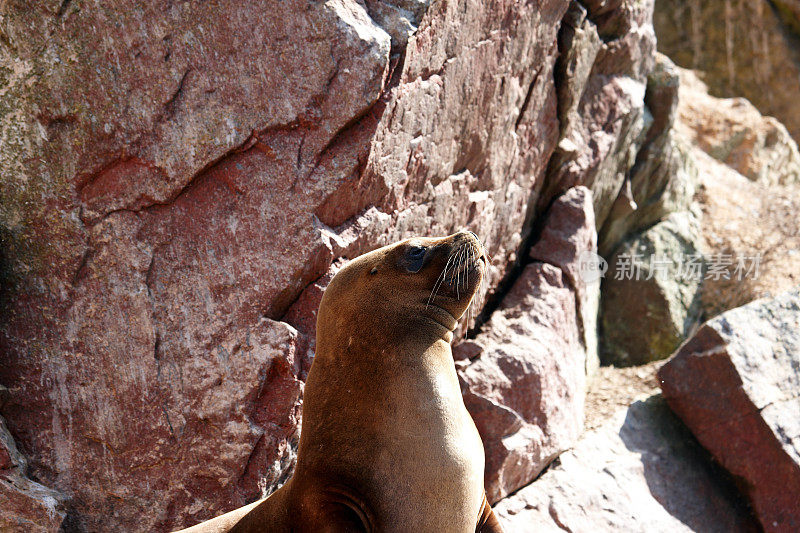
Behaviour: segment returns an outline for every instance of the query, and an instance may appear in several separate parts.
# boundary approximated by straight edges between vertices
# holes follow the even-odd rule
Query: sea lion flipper
[[[288,513],[289,482],[268,497],[259,501],[225,531],[227,533],[257,533],[267,531],[271,533],[289,533],[291,529]]]
[[[483,504],[476,527],[476,533],[503,533],[502,527],[487,499],[484,493]]]

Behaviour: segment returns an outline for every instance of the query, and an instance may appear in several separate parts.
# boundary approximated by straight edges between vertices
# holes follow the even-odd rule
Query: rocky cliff
[[[659,36],[659,49],[685,68],[698,69],[716,96],[747,98],[763,113],[777,118],[784,123],[796,141],[800,142],[800,103],[797,98],[800,87],[800,3],[796,0],[755,0],[751,2],[732,2],[728,0],[685,1],[675,0],[659,0],[654,22]]]
[[[599,308],[603,338],[626,317],[614,306],[601,307],[599,279],[584,279],[580,262],[599,250],[607,258],[653,229],[669,233],[672,214],[692,218],[693,166],[675,129],[679,76],[667,58],[656,54],[652,0],[514,2],[367,0],[184,3],[90,4],[70,0],[36,5],[13,2],[0,6],[0,169],[0,262],[0,411],[9,428],[0,432],[0,495],[13,511],[0,525],[19,530],[166,531],[199,522],[267,494],[290,476],[302,418],[303,380],[313,359],[315,312],[325,285],[342,261],[387,243],[414,235],[443,235],[465,227],[479,234],[491,258],[482,310],[458,329],[467,338],[455,351],[464,397],[487,446],[487,492],[495,502],[532,482],[555,457],[577,443],[583,428],[585,390],[602,350],[610,360],[638,361],[642,339],[597,340]],[[696,287],[654,298],[666,318],[652,335],[663,340],[644,359],[669,356],[697,318]],[[629,288],[605,285],[603,299],[623,298]],[[723,489],[715,513],[731,508]],[[715,495],[719,489],[702,474],[699,482]],[[738,509],[725,520],[739,524]]]

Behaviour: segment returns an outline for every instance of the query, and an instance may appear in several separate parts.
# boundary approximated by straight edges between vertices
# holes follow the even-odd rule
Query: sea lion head
[[[378,249],[354,259],[335,275],[325,292],[318,315],[318,337],[338,337],[337,330],[352,330],[354,323],[364,333],[376,341],[420,331],[420,326],[435,329],[439,336],[449,336],[450,340],[459,318],[466,312],[481,284],[486,266],[486,255],[482,244],[473,232],[462,231],[446,237],[438,238],[412,238]]]

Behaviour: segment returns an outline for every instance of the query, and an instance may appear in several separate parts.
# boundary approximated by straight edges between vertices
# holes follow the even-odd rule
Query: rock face
[[[800,232],[792,222],[800,208],[800,185],[770,186],[752,181],[694,147],[694,156],[700,175],[700,193],[697,198],[702,211],[701,246],[705,255],[720,263],[726,257],[729,264],[720,271],[721,275],[708,277],[703,282],[701,302],[705,319],[713,317],[727,310],[742,306],[756,299],[775,296],[790,289],[800,283]]]
[[[775,117],[785,124],[796,141],[800,141],[800,102],[797,97],[800,92],[800,52],[795,43],[800,31],[800,11],[796,0],[733,2],[726,0],[714,0],[685,2],[681,0],[659,0],[654,18],[659,50],[669,56],[680,66],[700,70],[713,95],[726,97],[742,96],[753,102],[761,112]]]
[[[752,104],[743,98],[720,99],[709,95],[707,86],[691,71],[680,69],[680,94],[676,130],[711,156],[752,180],[768,185],[800,183],[800,155],[797,144],[783,125],[774,118],[762,116]]]
[[[431,5],[334,0],[324,3],[225,2],[209,5],[146,3],[132,11],[123,6],[48,5],[32,10],[17,4],[4,5],[2,39],[3,86],[0,213],[3,282],[0,380],[10,391],[2,412],[29,459],[31,473],[45,484],[70,495],[68,519],[75,529],[167,530],[197,522],[267,493],[290,474],[300,419],[303,374],[308,364],[310,308],[292,304],[339,258],[352,256],[408,235],[446,234],[465,226],[478,232],[492,257],[487,283],[491,288],[509,271],[536,216],[535,206],[559,132],[553,71],[557,50],[556,33],[569,2],[552,0],[536,4],[457,2]]]
[[[565,453],[539,480],[498,504],[495,509],[506,530],[521,533],[571,531],[669,531],[740,532],[757,530],[730,489],[711,468],[700,448],[659,397],[655,396],[621,411],[608,423],[583,436],[575,448]]]
[[[527,267],[490,320],[475,340],[462,343],[454,349],[465,403],[482,437],[486,454],[486,491],[490,502],[494,502],[532,481],[554,458],[574,444],[583,429],[583,413],[585,378],[585,355],[578,334],[575,295],[562,271],[548,264],[534,263]]]
[[[620,245],[609,263],[609,271],[603,282],[600,321],[602,336],[601,354],[604,362],[625,366],[644,363],[668,357],[678,346],[696,323],[700,312],[700,290],[705,272],[705,262],[698,249],[699,231],[698,222],[691,213],[674,213],[665,220]]]
[[[699,245],[704,255],[718,267],[715,274],[704,278],[701,300],[703,320],[756,299],[776,295],[796,285],[800,279],[800,234],[795,224],[789,222],[800,207],[799,157],[796,143],[775,119],[762,116],[744,99],[720,99],[709,96],[706,87],[693,72],[678,69],[681,83],[674,130],[677,137],[686,138],[690,145],[686,157],[697,170],[696,202],[702,219]]]
[[[597,367],[596,342],[596,312],[597,284],[588,284],[580,277],[578,257],[584,252],[596,252],[596,237],[590,193],[585,187],[577,187],[557,198],[547,214],[543,231],[530,256],[538,261],[527,266],[476,338],[459,344],[454,350],[465,402],[482,437],[486,454],[486,489],[489,500],[494,502],[530,482],[561,452],[573,445],[583,428],[583,409],[586,378]]]
[[[602,285],[601,326],[602,337],[601,352],[604,362],[620,365],[640,364],[667,357],[685,337],[699,314],[697,293],[702,281],[702,260],[696,280],[683,275],[682,269],[686,257],[698,254],[699,229],[695,216],[690,210],[697,179],[697,171],[688,145],[673,128],[678,115],[680,78],[677,69],[667,57],[657,54],[655,67],[648,77],[645,98],[646,131],[641,148],[605,223],[600,230],[599,252],[608,260],[609,268]]]
[[[611,209],[611,215],[599,231],[600,235],[599,250],[604,257],[610,257],[625,238],[650,227],[675,212],[688,211],[695,193],[697,171],[688,145],[674,127],[678,116],[681,81],[679,71],[666,56],[657,53],[655,67],[648,77],[645,97],[646,137],[620,193]]]
[[[582,333],[582,343],[586,353],[586,374],[591,377],[596,371],[599,365],[597,330],[597,320],[600,292],[600,276],[585,264],[585,259],[597,255],[597,236],[591,194],[589,190],[582,186],[571,189],[556,199],[544,217],[544,226],[529,254],[531,259],[552,265],[560,269],[566,277],[576,296],[576,304],[579,316],[579,328]]]
[[[489,296],[524,270],[517,292],[475,341],[483,354],[461,370],[468,402],[491,404],[483,427],[493,430],[493,498],[525,483],[580,432],[580,385],[592,360],[596,289],[576,278],[575,251],[595,248],[592,224],[614,220],[612,209],[649,131],[645,95],[654,61],[653,0],[516,2],[359,2],[352,0],[263,2],[257,1],[202,4],[81,5],[54,1],[34,8],[15,2],[0,7],[0,164],[4,170],[0,190],[0,381],[10,392],[0,411],[27,457],[31,477],[68,496],[66,524],[77,530],[165,531],[198,522],[268,493],[290,476],[301,422],[303,380],[312,358],[316,303],[337,262],[410,235],[443,235],[465,227],[478,233],[492,258],[487,277]],[[487,355],[509,338],[502,321],[516,321],[552,345],[527,344],[533,352]],[[567,190],[572,196],[562,207],[581,231],[545,224],[544,212]],[[564,407],[532,408],[526,402],[537,396],[562,400]],[[533,266],[526,267],[532,242],[541,235]],[[531,301],[530,291],[552,303],[552,310]],[[546,438],[539,424],[563,427]],[[545,359],[559,345],[559,360]]]
[[[800,419],[797,415],[800,407],[800,289],[794,289],[772,300],[760,300],[725,313],[705,324],[659,371],[664,396],[671,407],[714,458],[738,480],[741,489],[749,498],[756,515],[766,531],[796,531],[800,526]]]
[[[608,5],[602,2],[572,2],[559,38],[562,59],[557,68],[560,137],[558,146],[551,162],[544,197],[545,201],[575,185],[585,185],[592,190],[597,223],[600,227],[608,217],[611,207],[621,190],[627,173],[633,165],[645,131],[644,114],[644,99],[647,76],[654,63],[655,37],[651,21],[653,0],[641,2],[627,0]]]

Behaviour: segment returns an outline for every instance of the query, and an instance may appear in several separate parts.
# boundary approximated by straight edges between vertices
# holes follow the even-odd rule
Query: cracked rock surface
[[[7,428],[4,420],[0,416],[0,510],[0,530],[7,531],[57,532],[65,516],[64,506],[65,496],[30,479],[27,474],[27,460],[20,452]]]
[[[596,227],[615,222],[617,204],[642,147],[657,147],[647,95],[654,63],[653,0],[452,2],[351,0],[261,2],[90,4],[67,2],[6,2],[0,9],[0,274],[0,383],[9,389],[0,411],[27,462],[29,478],[65,496],[63,527],[75,530],[167,531],[191,525],[267,494],[291,475],[302,417],[303,380],[313,359],[315,311],[326,283],[344,261],[387,243],[415,235],[445,235],[464,228],[478,233],[488,252],[486,308],[476,322],[462,324],[458,334],[473,327],[484,357],[468,352],[460,363],[468,403],[484,405],[493,500],[526,484],[581,433],[583,385],[595,365],[597,289],[576,277],[580,253],[597,249]],[[501,352],[516,328],[526,329],[554,343]],[[547,358],[555,345],[565,349],[562,361]],[[543,419],[551,421],[548,437],[535,432]],[[527,404],[532,398],[543,398],[541,413]],[[530,300],[541,293],[552,309]]]
[[[765,531],[794,531],[800,527],[800,419],[797,415],[800,408],[800,289],[796,288],[771,299],[758,300],[742,307],[728,311],[704,324],[659,371],[658,375],[666,401],[713,457],[738,480],[742,492],[748,496],[755,513]]]
[[[65,2],[4,4],[0,43],[3,101],[0,116],[2,278],[1,381],[10,392],[1,410],[37,481],[68,495],[66,526],[83,530],[165,531],[199,522],[267,493],[290,475],[301,414],[303,379],[313,353],[313,294],[333,263],[410,235],[442,235],[466,227],[478,232],[492,257],[487,284],[492,290],[511,268],[535,217],[534,208],[559,131],[553,70],[557,53],[556,34],[568,1],[554,0],[528,6],[505,0],[489,7],[474,1],[444,3],[331,1],[325,2],[222,2],[215,5],[149,2],[130,9]]]

